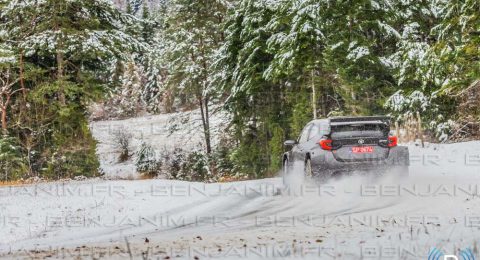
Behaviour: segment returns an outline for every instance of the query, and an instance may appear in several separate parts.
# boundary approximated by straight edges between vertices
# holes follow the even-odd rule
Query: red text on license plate
[[[352,153],[373,153],[373,149],[374,150],[372,146],[363,146],[361,147],[352,147]]]

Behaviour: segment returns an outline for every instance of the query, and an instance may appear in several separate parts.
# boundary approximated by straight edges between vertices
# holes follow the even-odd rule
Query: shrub
[[[163,157],[165,168],[163,169],[163,173],[170,179],[186,180],[187,178],[181,170],[186,158],[185,153],[180,148],[176,148],[171,154],[167,154]]]
[[[136,166],[137,172],[138,172],[144,175],[150,176],[152,177],[158,175],[161,165],[161,161],[157,161],[156,154],[154,150],[150,145],[143,142],[140,147],[136,154],[135,164]]]
[[[283,143],[285,139],[285,133],[283,129],[278,125],[277,124],[273,124],[271,128],[272,130],[272,136],[269,142],[270,158],[270,167],[269,172],[272,173],[276,172],[281,169],[282,163],[282,156],[284,149]]]
[[[214,150],[211,156],[210,161],[214,162],[216,175],[223,176],[230,176],[234,174],[233,167],[234,169],[234,165],[230,157],[230,150],[228,147],[222,146]]]
[[[85,145],[69,146],[73,151],[58,149],[52,154],[47,162],[47,167],[42,171],[42,176],[48,179],[52,179],[73,178],[77,176],[94,177],[99,176],[99,164],[94,145]]]
[[[2,180],[7,181],[11,180],[15,180],[23,177],[28,172],[28,168],[26,165],[25,159],[23,155],[16,139],[12,137],[6,136],[0,136],[0,168],[2,176]]]
[[[217,148],[209,155],[200,150],[192,151],[187,151],[177,148],[171,153],[164,153],[161,160],[158,174],[164,174],[167,178],[172,179],[190,181],[215,182],[224,179],[237,179],[240,177],[235,174],[233,168],[233,163],[230,159],[230,151],[226,148]]]
[[[132,138],[132,134],[131,134],[124,129],[122,128],[114,133],[114,140],[116,148],[118,149],[120,153],[119,159],[119,163],[127,161],[130,157],[130,143]]]
[[[209,166],[209,160],[206,154],[200,151],[195,151],[186,155],[186,159],[182,165],[181,171],[184,173],[182,174],[189,177],[186,178],[190,181],[209,181],[211,176]]]

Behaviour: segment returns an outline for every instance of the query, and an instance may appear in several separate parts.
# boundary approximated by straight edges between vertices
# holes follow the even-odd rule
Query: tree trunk
[[[2,133],[3,135],[7,135],[8,134],[7,123],[7,110],[11,100],[11,97],[12,93],[2,93],[2,95],[6,95],[6,101],[3,100],[3,96],[2,99],[2,103],[0,104],[2,113],[1,115],[2,129]]]
[[[2,133],[3,135],[7,135],[8,134],[7,125],[7,110],[6,106],[2,106],[1,109],[2,112],[1,117],[2,129]]]
[[[207,154],[211,154],[211,145],[209,123],[208,99],[209,98],[203,98],[199,95],[198,100],[201,111],[202,122],[204,133],[205,142],[206,146],[206,150]]]
[[[23,51],[20,51],[19,64],[20,84],[22,91],[24,101],[26,101],[27,92],[26,91],[24,80],[24,68],[23,55]]]
[[[313,118],[316,119],[317,119],[317,108],[316,104],[317,100],[316,95],[316,91],[314,79],[314,72],[313,68],[311,73],[312,87],[312,100]]]
[[[64,70],[63,65],[64,61],[64,57],[62,52],[59,50],[56,55],[57,65],[57,80],[58,80],[60,85],[59,88],[59,93],[58,91],[59,99],[61,105],[66,105],[66,99],[63,87],[63,82],[62,82]]]
[[[356,95],[353,89],[353,86],[351,89],[351,98],[353,102],[351,103],[353,103],[352,107],[352,111],[353,115],[357,115],[357,108],[356,99]]]
[[[208,76],[207,75],[208,71],[208,67],[206,61],[206,56],[204,48],[204,42],[203,37],[200,37],[200,42],[201,54],[203,58],[202,64],[204,77],[201,89],[200,90],[201,93],[199,95],[202,113],[202,121],[204,130],[204,134],[206,146],[206,150],[207,154],[211,154],[212,149],[211,148],[211,139],[210,132],[209,117],[210,119],[209,112],[209,94],[203,94],[207,88],[206,84]]]
[[[207,94],[204,100],[205,100],[205,105],[204,103],[205,109],[205,138],[206,144],[207,154],[209,154],[212,152],[211,143],[210,124],[209,104],[209,97]]]

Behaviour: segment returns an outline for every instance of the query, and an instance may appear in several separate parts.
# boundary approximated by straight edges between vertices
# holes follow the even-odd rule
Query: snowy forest
[[[233,178],[260,178],[275,175],[281,167],[284,140],[296,138],[304,125],[312,119],[338,115],[391,115],[401,128],[413,117],[421,123],[422,137],[432,142],[454,142],[478,139],[480,135],[480,1],[475,0],[157,0],[0,0],[0,102],[2,131],[0,139],[0,178],[5,181],[32,178],[54,179],[101,176],[100,163],[96,153],[97,143],[89,126],[91,122],[198,110],[203,149],[177,152],[168,156],[156,154],[147,142],[137,151],[125,151],[121,160],[135,160],[137,170],[149,176],[157,176],[167,170],[169,178],[205,181]],[[212,128],[214,119],[227,122],[221,136]]]

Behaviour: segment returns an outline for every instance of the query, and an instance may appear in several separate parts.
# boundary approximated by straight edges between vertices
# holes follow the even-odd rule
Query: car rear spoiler
[[[385,116],[366,116],[362,117],[339,117],[331,118],[330,121],[330,125],[342,125],[358,123],[382,123],[388,125],[390,125],[391,117]]]

